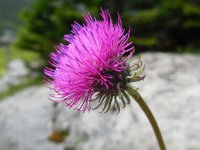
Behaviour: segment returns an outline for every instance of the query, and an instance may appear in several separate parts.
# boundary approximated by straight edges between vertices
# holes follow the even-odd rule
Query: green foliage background
[[[123,23],[125,28],[131,27],[131,39],[135,44],[137,51],[159,51],[188,52],[199,53],[200,51],[199,39],[200,31],[200,1],[196,0],[37,0],[33,2],[32,7],[22,12],[23,25],[21,27],[18,33],[15,45],[19,48],[38,52],[43,59],[49,58],[49,52],[54,50],[56,45],[62,41],[64,34],[70,33],[71,25],[74,21],[82,23],[82,15],[88,12],[99,18],[100,6],[104,9],[108,9],[111,13],[115,21],[117,17],[117,12],[119,12],[122,17]]]

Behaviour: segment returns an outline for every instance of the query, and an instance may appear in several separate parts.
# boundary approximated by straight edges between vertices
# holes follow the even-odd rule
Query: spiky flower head
[[[46,80],[51,86],[54,92],[55,93],[50,95],[54,101],[60,101],[65,103],[67,107],[76,109],[83,112],[91,109],[91,104],[95,99],[99,103],[96,108],[101,107],[104,112],[107,112],[111,106],[115,106],[119,112],[121,102],[125,106],[126,102],[130,103],[129,96],[126,91],[126,87],[128,83],[141,80],[145,77],[141,76],[143,69],[140,59],[134,62],[128,64],[127,60],[133,55],[134,49],[132,42],[128,42],[130,31],[126,33],[122,26],[121,17],[118,14],[118,22],[114,24],[108,11],[101,10],[101,14],[102,20],[98,20],[90,15],[84,16],[85,23],[81,25],[75,22],[72,26],[72,30],[71,34],[65,35],[64,38],[68,43],[67,45],[62,44],[58,45],[55,53],[51,53],[49,62],[52,67],[47,67],[43,70],[46,76]]]

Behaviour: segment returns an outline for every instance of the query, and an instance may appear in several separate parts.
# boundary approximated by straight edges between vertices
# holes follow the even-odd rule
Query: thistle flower
[[[141,80],[145,77],[140,75],[142,75],[144,68],[140,58],[133,62],[127,64],[127,60],[133,55],[134,47],[132,42],[128,42],[130,31],[126,32],[123,28],[120,16],[118,14],[118,21],[114,24],[108,11],[101,10],[101,14],[102,20],[98,20],[90,15],[84,16],[84,24],[78,24],[76,21],[72,26],[72,30],[71,34],[65,35],[64,38],[69,44],[65,45],[61,44],[56,48],[56,52],[52,53],[51,52],[49,64],[53,67],[46,67],[44,71],[47,83],[51,85],[51,89],[55,91],[51,96],[53,101],[60,101],[65,103],[67,107],[76,109],[83,112],[91,110],[91,104],[95,99],[99,104],[94,108],[102,107],[102,111],[107,112],[112,106],[116,107],[119,112],[121,102],[125,108],[126,103],[130,103],[128,92],[126,90],[129,83]]]
[[[160,131],[157,123],[151,111],[143,99],[134,87],[129,85],[130,83],[144,79],[143,73],[144,69],[144,65],[143,65],[140,57],[135,61],[128,63],[128,59],[133,55],[134,49],[132,42],[128,42],[130,30],[126,33],[122,26],[121,17],[118,14],[118,22],[114,24],[108,11],[101,10],[101,14],[102,20],[98,21],[95,17],[88,15],[84,16],[85,23],[81,25],[75,22],[72,26],[72,33],[64,36],[64,39],[70,43],[67,45],[61,44],[57,47],[56,52],[51,54],[49,64],[53,67],[46,67],[44,71],[47,83],[51,85],[51,87],[55,94],[50,94],[54,101],[60,101],[65,103],[67,107],[76,109],[83,112],[91,110],[91,103],[96,100],[99,104],[94,108],[102,107],[102,111],[106,112],[110,109],[112,105],[117,108],[118,112],[120,111],[120,100],[125,108],[126,103],[130,103],[129,95],[135,99],[144,112],[151,124],[161,150],[166,150],[166,148]],[[130,55],[126,56],[127,52]]]

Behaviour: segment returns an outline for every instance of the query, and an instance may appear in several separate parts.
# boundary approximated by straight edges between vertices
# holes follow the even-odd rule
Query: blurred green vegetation
[[[128,24],[133,24],[134,31],[132,31],[133,35],[133,41],[144,50],[150,50],[148,49],[154,50],[153,49],[161,51],[186,52],[194,52],[190,50],[193,49],[196,54],[196,50],[200,48],[199,42],[200,38],[199,39],[200,27],[200,8],[199,1],[173,0],[175,1],[170,0],[168,1],[163,0],[148,9],[145,9],[135,13],[135,16],[127,13],[125,16]]]
[[[71,28],[70,25],[75,21],[82,22],[82,14],[88,11],[92,12],[97,14],[98,8],[97,10],[98,1],[84,0],[83,1],[79,0],[56,0],[58,1],[52,0],[37,0],[37,2],[33,3],[32,8],[22,12],[22,17],[24,21],[24,26],[22,26],[18,33],[18,37],[16,43],[16,47],[23,49],[28,49],[32,51],[35,51],[41,55],[45,60],[49,55],[49,51],[52,51],[61,40],[65,33],[69,33]],[[87,8],[84,4],[84,2],[87,2]]]
[[[111,1],[93,0],[42,0],[38,0],[32,4],[32,9],[24,10],[22,13],[22,17],[24,21],[24,24],[21,28],[18,33],[16,44],[17,47],[23,49],[27,49],[31,51],[35,51],[40,54],[42,58],[47,59],[50,51],[53,51],[58,43],[63,42],[62,40],[63,34],[70,34],[71,25],[74,21],[79,22],[83,22],[82,15],[88,12],[95,16],[99,17],[100,7],[110,10],[110,11],[115,21],[116,19],[118,11],[121,14],[125,28],[131,27],[131,39],[135,44],[137,51],[159,51],[186,52],[199,53],[200,49],[199,41],[200,29],[200,1],[194,0],[128,0],[124,1],[120,0]]]

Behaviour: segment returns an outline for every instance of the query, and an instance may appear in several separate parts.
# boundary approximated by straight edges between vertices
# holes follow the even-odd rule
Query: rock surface
[[[23,81],[25,77],[27,77],[30,73],[30,72],[27,68],[25,64],[26,63],[19,59],[15,59],[17,60],[14,60],[9,63],[7,72],[4,76],[0,78],[0,93],[1,93],[5,91],[11,86],[19,84]]]
[[[57,107],[56,111],[58,115],[56,124],[57,128],[66,128],[70,129],[69,135],[63,143],[59,144],[52,143],[47,140],[52,130],[51,119],[53,115],[52,103],[47,98],[49,91],[46,87],[31,87],[0,102],[0,150],[72,150],[72,149],[81,150],[155,150],[159,149],[152,129],[147,119],[139,107],[134,101],[124,109],[121,110],[120,114],[109,112],[107,114],[101,113],[97,110],[82,114],[72,110],[65,109],[62,104]],[[162,131],[168,150],[200,150],[200,92],[200,57],[189,55],[181,55],[157,53],[147,53],[143,55],[146,68],[146,79],[138,84],[139,91],[144,98],[154,114]]]

